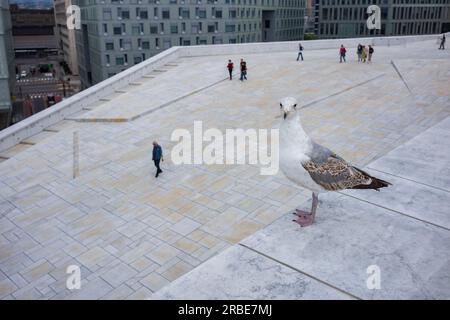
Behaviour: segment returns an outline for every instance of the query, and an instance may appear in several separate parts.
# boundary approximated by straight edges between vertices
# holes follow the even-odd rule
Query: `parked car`
[[[20,77],[26,77],[27,75],[27,71],[23,70],[20,75]]]

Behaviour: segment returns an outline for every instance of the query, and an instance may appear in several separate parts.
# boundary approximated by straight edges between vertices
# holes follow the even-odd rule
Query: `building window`
[[[124,65],[124,58],[122,57],[116,57],[116,65]]]
[[[134,56],[134,64],[140,64],[138,63],[142,62],[142,57],[140,56]]]
[[[150,49],[150,42],[147,40],[143,41],[142,42],[142,49],[146,50]]]
[[[170,26],[170,32],[173,34],[178,34],[178,25],[174,24]]]
[[[199,25],[197,24],[193,24],[195,23],[191,24],[191,33],[196,34],[199,32]]]
[[[216,17],[215,18],[221,19],[222,17],[222,9],[215,9],[214,14],[212,14]]]
[[[113,34],[116,35],[121,35],[122,33],[122,28],[121,24],[119,27],[119,25],[115,25],[113,28]]]
[[[151,24],[150,27],[150,33],[153,34],[157,34],[158,32],[158,28],[157,24]]]
[[[233,23],[232,25],[230,24],[226,24],[225,28],[225,32],[235,32],[236,28],[236,27]]]
[[[103,8],[103,20],[112,20],[112,12],[111,8]]]
[[[124,39],[120,39],[119,41],[121,50],[122,49],[127,50],[131,50],[132,48],[132,43],[130,38],[126,38]]]
[[[114,42],[112,41],[107,41],[105,44],[106,50],[114,50]]]
[[[167,49],[171,47],[171,40],[169,39],[164,39],[163,46],[164,49]]]
[[[129,9],[119,7],[118,9],[117,7],[117,16],[122,19],[130,19],[130,14]]]
[[[170,19],[170,10],[168,9],[162,9],[162,18],[165,19]]]
[[[196,11],[196,17],[198,17],[202,19],[205,19],[207,17],[206,13],[206,9],[204,8],[198,8],[197,6]]]
[[[136,8],[136,17],[138,17],[138,19],[148,19],[148,12],[146,8]]]
[[[138,25],[134,24],[133,26],[132,24],[132,34],[135,35],[139,35],[140,33],[140,25]]]
[[[190,17],[190,12],[189,8],[179,8],[179,16],[183,18],[184,19],[189,19]]]
[[[208,33],[214,33],[215,31],[215,25],[208,25],[208,29],[207,27]]]
[[[235,9],[230,9],[229,12],[229,18],[236,18],[237,16],[237,10]]]

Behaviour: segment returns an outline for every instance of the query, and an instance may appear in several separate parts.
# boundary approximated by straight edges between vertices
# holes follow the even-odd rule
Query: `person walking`
[[[374,50],[372,46],[370,45],[369,44],[368,57],[368,62],[371,62],[372,56],[374,52]]]
[[[339,51],[340,57],[340,63],[342,63],[342,61],[346,62],[345,58],[346,52],[346,50],[344,46],[342,44]]]
[[[241,74],[240,76],[240,80],[243,81],[244,79],[247,80],[247,76],[246,78],[247,72],[247,67],[246,62],[242,59],[241,58],[240,67]]]
[[[361,58],[363,63],[367,62],[366,61],[367,54],[366,49],[366,47],[364,46],[362,46],[362,51]]]
[[[443,34],[441,40],[439,49],[440,51],[440,49],[445,50],[445,43],[446,39],[445,34]]]
[[[234,66],[233,62],[230,60],[229,59],[227,66],[227,67],[229,74],[229,79],[232,80],[232,74]]]
[[[362,61],[361,57],[362,53],[362,45],[360,44],[358,44],[357,49],[358,62],[361,62]]]
[[[299,45],[299,50],[297,58],[297,61],[299,61],[300,56],[302,61],[304,60],[303,57],[303,53],[302,55],[303,48],[300,42]]]
[[[154,162],[155,166],[157,169],[157,171],[155,176],[156,178],[160,175],[159,174],[163,172],[160,168],[160,161],[164,161],[163,157],[162,150],[161,146],[156,142],[158,141],[153,141],[153,148],[152,155],[152,159]]]

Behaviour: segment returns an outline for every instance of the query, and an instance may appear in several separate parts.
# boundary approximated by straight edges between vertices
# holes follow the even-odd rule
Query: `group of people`
[[[374,52],[374,48],[370,45],[366,46],[359,44],[358,43],[357,50],[358,62],[363,62],[364,64],[367,60],[367,62],[371,62],[372,56]],[[347,51],[343,44],[339,49],[340,63],[345,62],[346,62],[346,51]]]
[[[358,44],[357,51],[358,58],[358,62],[371,62],[372,56],[374,52],[374,48],[370,45],[366,46],[368,47]],[[339,51],[340,63],[345,62],[346,62],[346,53],[347,51],[343,44],[339,49]],[[304,59],[303,55],[303,51],[304,49],[300,42],[299,44],[298,50],[297,61],[299,61],[301,57],[302,62]]]
[[[241,59],[240,64],[240,81],[248,80],[247,79],[247,68],[246,61],[243,60],[245,59]],[[227,67],[229,74],[229,79],[232,80],[234,65],[232,61],[233,60],[229,60],[227,66]]]
[[[358,44],[357,48],[358,62],[362,62],[365,63],[366,61],[371,62],[371,60],[374,50],[372,46],[370,45],[367,46],[369,47],[363,46],[365,45]]]

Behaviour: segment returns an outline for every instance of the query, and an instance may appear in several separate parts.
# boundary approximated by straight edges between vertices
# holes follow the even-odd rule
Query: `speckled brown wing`
[[[341,158],[334,154],[330,154],[325,161],[316,162],[311,160],[301,164],[307,170],[314,182],[321,186],[325,189],[331,191],[354,188],[364,188],[364,186],[370,186],[372,182],[372,177],[361,170],[354,167]]]

